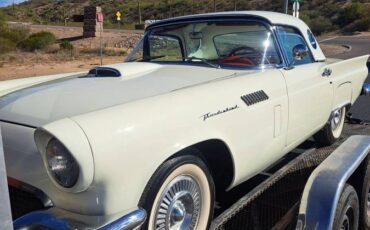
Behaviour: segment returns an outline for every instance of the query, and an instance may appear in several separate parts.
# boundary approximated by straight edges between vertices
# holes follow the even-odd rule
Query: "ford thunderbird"
[[[368,55],[346,60],[327,59],[311,31],[303,21],[288,15],[266,12],[244,11],[186,16],[159,21],[148,26],[142,38],[123,63],[96,67],[85,73],[75,73],[5,81],[0,83],[0,120],[15,229],[142,229],[146,230],[207,229],[212,219],[215,202],[220,194],[233,188],[262,172],[304,141],[313,136],[319,145],[330,145],[340,138],[346,113],[359,96],[369,90],[364,84],[368,71],[366,67]]]

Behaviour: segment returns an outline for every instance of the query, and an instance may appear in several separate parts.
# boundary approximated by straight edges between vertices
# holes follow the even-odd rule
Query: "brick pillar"
[[[96,15],[97,13],[101,13],[101,7],[88,6],[84,8],[84,20],[83,33],[83,37],[87,38],[90,37],[96,37],[100,36],[100,31],[103,27],[102,22],[97,22]]]

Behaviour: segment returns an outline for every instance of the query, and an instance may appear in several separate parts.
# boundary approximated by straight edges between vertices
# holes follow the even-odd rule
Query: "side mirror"
[[[302,44],[295,45],[292,51],[293,56],[293,60],[289,63],[288,67],[286,67],[287,70],[295,68],[294,67],[294,65],[297,60],[301,60],[305,57],[307,56],[308,52],[308,48],[307,46]]]
[[[293,52],[293,56],[295,60],[302,60],[306,55],[307,57],[308,51],[308,50],[307,46],[306,46],[302,44],[299,44],[295,46],[292,51]]]
[[[370,96],[370,83],[364,83],[362,89],[361,95],[368,96]]]

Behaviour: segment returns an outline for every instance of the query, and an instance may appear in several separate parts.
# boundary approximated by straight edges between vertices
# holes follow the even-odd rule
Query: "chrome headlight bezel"
[[[53,184],[62,191],[74,193],[79,193],[88,189],[92,183],[94,178],[94,160],[91,147],[86,135],[79,125],[70,119],[66,118],[46,125],[35,130],[34,135],[35,143],[41,155],[45,168],[45,170]],[[48,143],[54,138],[59,141],[65,148],[75,161],[79,168],[78,179],[74,185],[65,187],[59,183],[49,168],[48,159],[46,151]]]

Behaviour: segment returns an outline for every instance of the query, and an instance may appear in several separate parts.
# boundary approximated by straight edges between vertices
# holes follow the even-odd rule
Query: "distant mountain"
[[[0,7],[8,6],[13,4],[13,0],[0,0]],[[14,0],[14,4],[16,4],[24,2],[26,0]]]
[[[30,0],[16,6],[15,8],[11,7],[0,8],[0,12],[5,13],[9,20],[28,21],[39,23],[60,23],[76,14],[83,14],[84,7],[90,5],[101,6],[106,20],[105,24],[113,24],[117,23],[115,13],[119,10],[122,14],[122,23],[138,23],[139,19],[139,1],[143,20],[150,19],[162,19],[177,16],[200,13],[214,12],[214,1],[216,4],[216,11],[232,11],[236,8],[238,10],[263,10],[283,12],[283,4],[284,0],[108,0]],[[300,16],[305,21],[318,33],[338,29],[350,24],[361,19],[358,24],[362,28],[366,28],[367,24],[370,24],[370,0],[302,0],[300,10]],[[348,11],[348,14],[343,13],[343,9],[353,6],[353,9]],[[10,0],[0,0],[4,4],[9,4]],[[289,9],[293,8],[290,0]],[[343,15],[347,18],[343,21]]]

